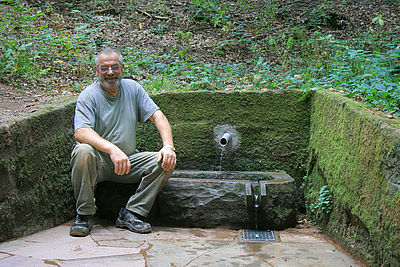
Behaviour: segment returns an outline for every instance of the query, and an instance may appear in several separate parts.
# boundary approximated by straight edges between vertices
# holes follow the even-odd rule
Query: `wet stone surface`
[[[152,233],[143,235],[133,233],[127,230],[117,228],[109,221],[96,219],[94,228],[89,236],[82,238],[69,237],[68,232],[72,222],[22,238],[8,242],[0,243],[0,266],[155,266],[277,266],[362,266],[347,255],[337,246],[331,242],[317,229],[310,226],[294,228],[274,232],[278,240],[270,242],[245,242],[241,241],[242,230],[232,230],[225,228],[204,229],[196,228],[185,228],[155,227]]]
[[[171,178],[181,178],[204,179],[217,179],[240,180],[248,180],[252,181],[265,180],[271,180],[275,178],[272,175],[266,172],[226,172],[206,171],[174,171]]]

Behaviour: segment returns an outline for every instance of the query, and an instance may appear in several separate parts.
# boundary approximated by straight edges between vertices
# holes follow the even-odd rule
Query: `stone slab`
[[[220,179],[218,175],[226,176],[224,172],[190,171],[179,171],[179,178],[172,176],[158,196],[148,220],[155,225],[165,225],[173,227],[219,227],[224,226],[236,229],[255,227],[256,221],[259,229],[281,229],[295,225],[297,209],[297,193],[294,179],[284,172],[238,172],[234,174],[247,174],[240,176],[268,175],[272,180],[262,180],[254,186],[254,181],[239,179]],[[96,198],[100,214],[109,219],[115,220],[121,207],[124,207],[130,196],[135,192],[137,185],[130,185],[104,182],[98,184]],[[253,196],[254,190],[259,187],[261,191],[256,193],[260,195],[260,207],[255,211]],[[198,173],[201,178],[196,178],[196,173]]]
[[[266,242],[242,242],[240,238],[242,230],[234,230],[223,228],[204,229],[200,228],[154,227],[154,231],[149,234],[137,234],[124,229],[116,228],[111,221],[96,220],[96,226],[91,234],[84,238],[74,238],[69,236],[68,231],[72,222],[16,240],[0,243],[0,266],[97,266],[169,267],[174,266],[275,266],[283,267],[291,266],[323,266],[331,267],[354,266],[352,267],[363,266],[346,254],[341,248],[331,241],[320,231],[314,227],[292,228],[275,232],[278,241]]]
[[[33,235],[21,238],[17,240],[0,244],[0,252],[6,252],[11,254],[29,258],[44,259],[57,259],[62,261],[76,259],[84,259],[122,255],[137,254],[139,250],[133,247],[121,247],[105,246],[97,243],[93,237],[100,233],[104,234],[101,225],[95,225],[91,235],[83,238],[70,237],[69,230],[72,223],[71,223],[59,226],[48,230],[42,231]],[[119,239],[114,234],[108,236],[113,239]],[[108,233],[112,232],[106,231]]]

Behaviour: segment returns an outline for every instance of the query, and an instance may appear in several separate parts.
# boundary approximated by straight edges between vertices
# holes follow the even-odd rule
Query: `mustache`
[[[110,74],[112,75],[106,75],[103,77],[108,78],[118,78],[119,76],[115,74]]]

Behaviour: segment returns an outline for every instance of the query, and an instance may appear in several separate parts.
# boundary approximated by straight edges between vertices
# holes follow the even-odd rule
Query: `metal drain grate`
[[[275,236],[273,231],[267,231],[249,230],[243,230],[243,241],[275,241]]]

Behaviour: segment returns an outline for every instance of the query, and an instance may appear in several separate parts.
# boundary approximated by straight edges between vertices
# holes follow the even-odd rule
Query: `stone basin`
[[[266,172],[256,171],[251,172],[247,171],[240,172],[236,171],[236,172],[212,171],[174,171],[174,172],[171,178],[183,178],[206,179],[216,179],[221,180],[219,179],[232,180],[272,180],[277,178]]]
[[[257,225],[257,229],[282,229],[294,225],[296,221],[297,192],[294,179],[285,172],[227,172],[205,171],[175,171],[159,195],[149,217],[150,222],[157,225],[180,227],[202,227],[206,228],[224,226],[234,229],[249,228],[254,229]],[[120,207],[124,206],[129,197],[136,189],[137,185],[118,184],[110,182],[103,182],[98,184],[96,192],[96,201],[100,214],[111,219],[116,219]],[[259,196],[259,208],[255,209],[254,194]]]

